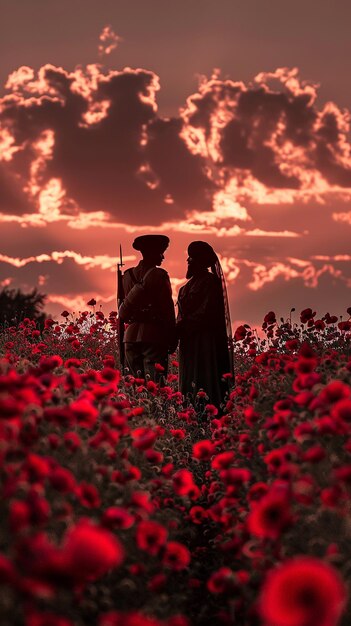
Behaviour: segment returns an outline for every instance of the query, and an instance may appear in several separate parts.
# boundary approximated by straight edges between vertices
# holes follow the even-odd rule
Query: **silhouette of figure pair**
[[[192,400],[200,390],[205,390],[209,402],[219,406],[223,401],[228,386],[222,375],[230,373],[232,367],[228,339],[231,335],[229,311],[225,283],[219,260],[213,249],[207,242],[195,241],[189,244],[186,277],[189,281],[178,291],[178,314],[176,319],[172,295],[171,283],[168,273],[160,267],[164,259],[164,253],[169,244],[169,238],[163,235],[145,235],[135,238],[133,248],[141,252],[142,258],[138,265],[125,271],[123,278],[124,299],[118,311],[119,318],[127,325],[124,334],[125,363],[130,373],[136,377],[148,377],[158,383],[168,375],[168,355],[174,353],[179,343],[179,387],[182,394]]]

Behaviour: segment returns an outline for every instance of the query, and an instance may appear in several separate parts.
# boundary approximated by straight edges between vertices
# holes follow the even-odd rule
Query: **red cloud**
[[[99,42],[98,51],[100,55],[108,55],[116,49],[122,38],[115,33],[110,25],[106,25],[103,29],[99,37]]]
[[[181,122],[156,121],[157,108],[155,98],[159,86],[157,77],[154,73],[139,69],[135,70],[111,71],[104,75],[98,65],[88,66],[85,72],[79,69],[71,73],[47,64],[39,70],[37,78],[32,80],[28,71],[18,71],[12,74],[7,84],[12,91],[1,100],[1,122],[16,149],[9,164],[11,171],[21,176],[30,200],[39,205],[41,189],[49,185],[51,180],[60,181],[63,192],[60,196],[61,211],[71,213],[79,207],[86,212],[106,211],[118,222],[158,224],[165,218],[177,219],[192,208],[206,201],[206,187],[212,186],[202,171],[203,160],[189,152],[179,136]],[[159,185],[149,185],[140,173],[144,168],[155,169],[155,177],[160,171],[162,179]],[[50,150],[46,150],[44,138],[51,140]],[[170,195],[175,199],[170,204]]]
[[[179,118],[163,119],[157,115],[156,95],[159,89],[158,77],[152,72],[141,69],[103,72],[100,65],[92,65],[69,72],[47,64],[37,73],[25,66],[12,73],[6,85],[9,92],[0,101],[0,141],[2,146],[0,210],[12,216],[37,211],[37,218],[28,221],[37,224],[69,217],[71,225],[83,213],[107,217],[111,223],[154,226],[184,221],[201,228],[200,212],[206,229],[242,233],[236,222],[251,222],[250,203],[277,204],[308,201],[312,196],[321,202],[327,194],[334,193],[345,199],[351,197],[351,164],[348,114],[330,102],[319,111],[316,105],[317,87],[300,81],[296,70],[279,69],[272,73],[260,73],[250,85],[214,77],[201,83],[198,92],[190,96]]]
[[[333,103],[327,103],[320,112],[314,103],[317,95],[316,87],[299,81],[296,69],[281,68],[274,73],[257,75],[254,84],[247,87],[243,83],[220,79],[217,75],[201,83],[197,93],[188,98],[187,105],[181,113],[187,127],[183,134],[189,148],[194,153],[212,160],[214,176],[224,172],[237,179],[244,187],[246,179],[255,179],[269,189],[300,190],[317,189],[320,178],[325,181],[323,192],[335,186],[351,188],[351,164],[350,145],[347,139],[349,128],[349,114],[342,111]],[[270,85],[272,79],[279,85],[276,89]]]
[[[34,210],[34,205],[23,190],[24,181],[9,167],[8,163],[4,161],[0,162],[0,213],[2,212],[14,215],[19,215]]]

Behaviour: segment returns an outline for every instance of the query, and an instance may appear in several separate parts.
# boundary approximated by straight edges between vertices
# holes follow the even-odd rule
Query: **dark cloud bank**
[[[157,225],[166,221],[180,220],[191,210],[206,211],[211,210],[213,194],[235,176],[242,186],[249,176],[270,189],[300,190],[312,184],[306,174],[316,175],[330,187],[351,188],[351,162],[347,115],[330,102],[319,111],[316,104],[316,88],[301,83],[293,72],[279,69],[275,74],[263,75],[250,86],[216,77],[200,84],[198,93],[191,95],[177,118],[160,118],[157,113],[158,78],[154,73],[143,69],[103,72],[101,66],[92,66],[70,73],[61,68],[45,65],[36,76],[29,68],[16,71],[9,80],[7,94],[0,101],[0,129],[13,151],[10,156],[4,147],[0,173],[0,212],[19,215],[37,210],[39,191],[53,178],[61,180],[67,198],[60,210],[72,212],[79,209],[86,212],[103,211],[119,223]],[[40,144],[48,131],[52,133],[52,147],[46,151]]]

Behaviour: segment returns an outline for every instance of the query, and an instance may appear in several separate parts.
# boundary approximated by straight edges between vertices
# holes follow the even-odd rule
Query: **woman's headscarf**
[[[224,274],[219,260],[214,250],[207,242],[201,241],[192,241],[188,247],[188,255],[193,259],[203,264],[206,268],[210,267],[213,274],[217,277],[222,289],[226,330],[229,347],[230,363],[231,371],[234,380],[234,364],[233,343],[231,322],[229,305],[226,284]]]

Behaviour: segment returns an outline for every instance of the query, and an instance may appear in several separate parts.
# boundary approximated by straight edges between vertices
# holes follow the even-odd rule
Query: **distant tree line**
[[[43,311],[45,304],[46,294],[41,294],[35,287],[30,293],[24,293],[19,289],[12,289],[5,287],[0,293],[0,327],[18,325],[24,318],[28,318],[37,322],[37,328],[43,328],[46,315]]]

